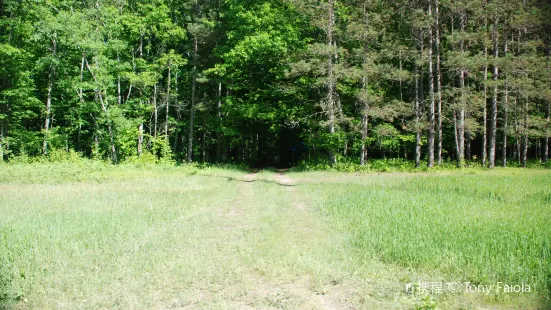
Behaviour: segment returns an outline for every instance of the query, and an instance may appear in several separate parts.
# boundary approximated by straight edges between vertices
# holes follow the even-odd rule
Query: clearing
[[[180,168],[141,168],[121,167],[98,169],[92,167],[13,165],[0,168],[0,308],[73,309],[77,308],[164,309],[363,309],[543,309],[549,306],[550,260],[551,208],[550,172],[542,170],[525,171],[516,169],[469,173],[358,175],[335,173],[240,172],[235,170]],[[413,295],[405,291],[407,283],[442,282],[489,284],[499,281],[516,284],[522,280],[531,286],[531,293],[505,294],[464,293],[464,289],[427,294],[415,285]]]

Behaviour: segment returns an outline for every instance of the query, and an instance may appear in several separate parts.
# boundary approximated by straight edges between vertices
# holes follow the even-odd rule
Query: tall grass
[[[13,164],[1,166],[0,174],[0,309],[14,306],[40,308],[154,308],[151,290],[162,287],[161,281],[176,281],[165,268],[174,268],[168,261],[186,261],[173,258],[186,253],[173,251],[176,244],[188,244],[188,236],[199,227],[210,228],[214,210],[235,198],[235,182],[228,182],[227,177],[217,178],[200,175],[198,170],[186,167],[156,167],[142,168],[86,162],[94,166],[69,163]],[[140,293],[151,298],[139,298]],[[183,282],[190,280],[181,278]]]
[[[540,293],[550,295],[551,283],[551,174],[541,170],[523,171],[518,169],[481,174],[389,175],[359,177],[352,181],[329,182],[325,180],[307,185],[317,199],[319,206],[338,229],[349,233],[351,241],[361,254],[393,264],[430,271],[437,270],[447,277],[446,281],[469,281],[476,284],[494,284],[499,281],[516,284],[524,282]]]

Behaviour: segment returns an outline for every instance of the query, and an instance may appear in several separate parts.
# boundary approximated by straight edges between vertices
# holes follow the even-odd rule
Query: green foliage
[[[374,128],[374,139],[379,149],[388,152],[395,152],[399,151],[400,146],[399,133],[393,125],[384,123],[379,125]]]
[[[411,160],[405,160],[401,158],[371,159],[365,165],[361,166],[358,160],[340,157],[337,163],[331,167],[325,158],[310,159],[301,161],[289,170],[297,172],[314,171],[323,171],[356,172],[416,172],[439,171],[451,171],[457,169],[457,162],[453,161],[443,161],[442,164],[429,169],[424,166],[417,168],[415,166],[415,162]],[[471,161],[466,161],[463,166],[463,170],[475,175],[485,170],[476,159]],[[527,167],[533,169],[539,169],[546,168],[545,164],[536,160],[532,160],[527,163]],[[516,168],[524,167],[520,164],[514,162],[509,164],[509,167]]]
[[[422,298],[419,304],[415,309],[418,310],[436,310],[438,309],[436,300],[432,297],[433,296],[428,295]]]
[[[83,164],[84,164],[90,161],[88,160],[81,156],[83,155],[78,153],[73,150],[70,150],[69,152],[62,150],[56,150],[54,149],[48,153],[48,155],[46,158],[47,161],[52,163]]]
[[[444,160],[453,160],[458,143],[456,126],[464,126],[472,145],[481,145],[482,133],[493,112],[499,112],[499,123],[498,134],[506,133],[509,144],[517,143],[534,159],[543,159],[541,141],[549,137],[550,74],[551,62],[546,48],[549,44],[549,4],[534,2],[496,0],[484,6],[473,0],[462,3],[440,1],[438,19],[435,8],[422,1],[330,1],[312,2],[303,0],[205,1],[122,1],[91,3],[60,0],[33,4],[7,0],[0,13],[0,155],[5,159],[26,155],[36,157],[55,149],[76,150],[86,157],[122,162],[137,155],[139,148],[167,161],[188,157],[187,145],[191,142],[193,156],[212,162],[225,160],[276,165],[287,164],[285,151],[294,144],[304,143],[309,156],[317,156],[322,152],[334,154],[343,165],[360,157],[363,136],[372,157],[414,156],[418,128],[423,134],[419,144],[425,157],[431,103],[442,103],[442,123]],[[433,46],[432,63],[440,60],[439,70],[434,70],[432,83],[428,80],[429,46]],[[198,132],[188,141],[191,113],[190,101],[197,101],[193,129]],[[498,111],[489,111],[494,94]],[[443,88],[442,93],[434,93],[428,85]],[[495,44],[499,54],[492,55]],[[456,81],[462,75],[464,84]]]
[[[360,165],[359,161],[347,159],[340,159],[332,168],[324,158],[313,160],[308,160],[302,161],[296,166],[290,169],[293,171],[299,172],[304,171],[321,171],[325,170],[345,172],[413,172],[426,171],[426,168],[415,168],[415,163],[413,162],[398,158],[379,159],[369,160],[364,166]],[[445,165],[449,168],[451,165]],[[453,166],[455,169],[455,164]]]
[[[473,174],[469,171],[442,174],[436,173],[417,175],[408,174],[351,176],[338,183],[327,184],[327,178],[317,178],[312,174],[313,181],[306,185],[308,191],[316,198],[317,204],[338,230],[350,236],[349,242],[356,248],[362,257],[371,257],[387,263],[429,272],[438,272],[441,281],[462,283],[466,281],[477,284],[514,283],[530,283],[532,290],[549,298],[548,286],[550,265],[551,245],[548,237],[551,233],[550,218],[547,208],[551,207],[550,192],[547,185],[551,180],[548,171],[542,170],[499,169],[492,172],[487,171]]]
[[[146,166],[152,166],[158,164],[158,158],[153,154],[149,152],[144,152],[146,153],[143,153],[139,156],[136,155],[127,157],[125,161],[124,160],[124,164],[127,164],[141,167]]]

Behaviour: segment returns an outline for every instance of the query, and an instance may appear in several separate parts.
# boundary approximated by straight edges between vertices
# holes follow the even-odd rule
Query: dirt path
[[[218,210],[213,225],[212,235],[200,236],[203,240],[214,239],[216,249],[209,257],[213,262],[216,283],[194,284],[193,294],[187,294],[185,301],[172,303],[169,308],[195,309],[200,308],[259,309],[355,309],[352,305],[352,291],[344,285],[337,275],[332,276],[331,262],[326,261],[326,242],[325,229],[300,193],[296,182],[283,173],[262,176],[252,173],[244,176],[237,181],[237,195],[231,203]]]
[[[322,234],[325,231],[321,224],[313,219],[318,216],[313,213],[306,198],[297,189],[298,183],[287,175],[285,171],[280,171],[274,176],[277,184],[282,185],[290,202],[294,208],[295,212],[294,216],[296,220],[294,224],[297,234],[307,240],[313,236]],[[307,284],[309,278],[305,276],[292,283],[292,289],[294,290],[305,298],[306,304],[310,306],[314,309],[355,309],[350,301],[353,293],[352,289],[332,280],[330,286],[326,286],[321,293],[312,292]]]
[[[228,180],[234,186],[235,196],[224,205],[210,207],[204,210],[203,229],[190,228],[189,244],[182,246],[184,259],[192,261],[194,278],[188,281],[177,299],[168,303],[159,303],[156,308],[192,309],[382,309],[411,308],[415,300],[401,294],[401,280],[397,278],[404,273],[374,261],[364,265],[348,245],[349,236],[332,229],[310,200],[312,199],[307,192],[308,184],[303,184],[281,170],[277,173],[261,172],[248,174]],[[194,219],[181,225],[197,224],[198,220]]]

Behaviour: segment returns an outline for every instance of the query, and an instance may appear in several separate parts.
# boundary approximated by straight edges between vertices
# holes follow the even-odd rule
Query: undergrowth
[[[180,163],[168,158],[159,158],[150,153],[144,153],[140,156],[127,157],[124,161],[116,165],[107,160],[90,159],[75,151],[52,150],[47,156],[31,157],[25,154],[11,157],[9,162],[0,161],[0,183],[59,183],[89,181],[101,182],[107,180],[122,178],[128,179],[144,177],[144,174],[157,172],[170,173],[181,173],[191,175],[199,172],[208,173],[212,170],[238,171],[242,172],[250,170],[245,165],[235,164],[184,163]]]
[[[420,172],[465,169],[469,169],[474,171],[484,169],[479,161],[465,161],[461,168],[458,168],[457,162],[449,160],[443,162],[439,165],[435,163],[434,168],[428,168],[426,161],[421,162],[420,166],[416,168],[415,161],[398,158],[390,158],[386,159],[376,159],[368,160],[365,165],[360,165],[359,161],[350,159],[341,159],[335,164],[331,166],[326,159],[319,159],[303,160],[289,170],[293,172],[320,171],[353,172]],[[527,168],[545,168],[546,165],[537,160],[532,160],[527,163]],[[521,167],[520,163],[512,161],[508,163],[508,167]],[[501,166],[500,161],[495,166]],[[548,163],[547,167],[551,167]]]

